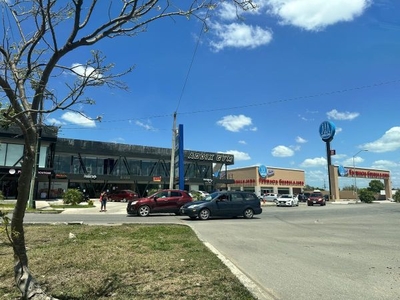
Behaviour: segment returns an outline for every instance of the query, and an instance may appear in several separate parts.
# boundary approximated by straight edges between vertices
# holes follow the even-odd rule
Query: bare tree
[[[23,222],[29,196],[32,190],[31,183],[36,173],[36,157],[39,134],[42,124],[40,115],[58,110],[76,110],[76,104],[94,104],[93,100],[84,96],[85,89],[103,85],[125,89],[125,85],[116,79],[133,69],[129,67],[125,72],[118,74],[111,74],[113,64],[105,64],[105,56],[93,48],[97,43],[108,38],[132,37],[144,31],[149,24],[160,19],[183,17],[197,19],[205,24],[208,12],[216,7],[223,0],[196,0],[178,1],[179,5],[175,5],[172,0],[121,0],[117,1],[77,0],[60,1],[52,0],[0,0],[0,7],[2,11],[2,32],[0,36],[0,96],[6,106],[2,108],[2,122],[19,126],[24,138],[24,150],[20,176],[18,182],[18,198],[12,218],[10,235],[14,253],[14,271],[15,281],[24,299],[54,299],[46,294],[29,270],[25,241]],[[76,75],[74,82],[65,85],[67,92],[63,95],[55,95],[51,90],[52,79],[67,73]],[[76,53],[77,49],[90,46],[91,59],[81,65],[68,66],[65,59]],[[239,10],[253,8],[252,0],[229,0]]]

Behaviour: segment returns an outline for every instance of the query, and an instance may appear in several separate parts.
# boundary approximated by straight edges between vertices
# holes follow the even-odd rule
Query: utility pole
[[[43,119],[42,113],[43,109],[43,98],[42,98],[40,103],[39,110],[39,115],[37,133],[36,143],[35,148],[36,152],[33,169],[32,170],[32,176],[30,184],[30,188],[28,202],[28,207],[34,209],[36,209],[36,205],[34,197],[35,187],[36,189],[37,178],[40,162],[40,153],[41,143]]]
[[[176,140],[176,112],[174,112],[173,119],[172,138],[171,156],[170,169],[170,174],[169,189],[173,189],[174,180],[175,166],[175,158]]]

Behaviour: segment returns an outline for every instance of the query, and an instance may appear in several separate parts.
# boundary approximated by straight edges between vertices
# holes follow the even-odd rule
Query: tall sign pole
[[[185,183],[184,172],[184,153],[183,134],[183,125],[181,124],[179,124],[178,135],[178,164],[179,184],[179,189],[184,190]]]
[[[174,179],[175,161],[176,134],[176,111],[173,116],[173,120],[172,137],[171,159],[170,166],[170,174],[169,189],[173,189]]]
[[[332,184],[331,179],[332,181],[331,166],[331,155],[330,142],[332,141],[335,134],[336,128],[335,124],[329,121],[325,121],[323,122],[322,122],[319,128],[319,133],[321,137],[321,139],[326,143],[326,147],[327,163],[328,171],[329,191],[330,199],[333,199],[332,188]]]

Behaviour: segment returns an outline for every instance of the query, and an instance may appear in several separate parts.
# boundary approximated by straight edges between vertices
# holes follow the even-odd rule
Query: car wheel
[[[145,217],[149,215],[150,211],[150,207],[146,205],[139,207],[138,211],[138,215],[142,217]]]
[[[308,206],[312,206],[314,205],[308,202],[307,204]]]
[[[199,213],[199,217],[201,220],[205,220],[209,219],[210,215],[210,211],[207,209],[202,209]]]
[[[244,218],[249,219],[253,218],[254,214],[254,212],[251,208],[247,208],[244,212],[243,214]]]

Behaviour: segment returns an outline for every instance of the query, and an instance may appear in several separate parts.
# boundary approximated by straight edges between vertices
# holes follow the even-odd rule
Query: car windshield
[[[205,201],[209,201],[213,200],[213,199],[218,197],[221,193],[215,192],[210,194],[209,194],[205,196],[202,200]]]
[[[312,192],[311,197],[322,197],[322,194],[318,193],[313,193]]]

